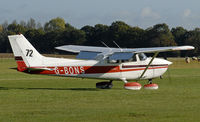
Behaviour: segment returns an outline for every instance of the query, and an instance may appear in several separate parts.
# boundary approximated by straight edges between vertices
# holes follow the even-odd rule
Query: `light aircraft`
[[[144,88],[149,89],[158,89],[158,84],[152,83],[152,79],[162,76],[167,70],[169,65],[173,63],[164,59],[156,58],[159,52],[171,51],[186,50],[191,50],[195,48],[192,46],[178,46],[164,47],[142,48],[127,48],[129,49],[121,48],[98,47],[90,46],[67,45],[56,47],[56,49],[73,52],[75,53],[79,53],[75,59],[60,58],[46,57],[41,55],[29,42],[22,34],[18,35],[12,35],[8,36],[18,67],[17,66],[18,71],[23,72],[37,74],[43,74],[64,76],[84,78],[88,78],[103,79],[109,80],[109,82],[100,82],[96,84],[96,88],[107,89],[112,87],[112,81],[119,80],[124,82],[124,88],[134,90],[138,90],[142,88],[141,84],[137,82],[144,79],[148,79],[148,84],[144,85]],[[153,57],[146,57],[145,53],[154,53]],[[131,80],[135,80],[136,82],[127,82]]]

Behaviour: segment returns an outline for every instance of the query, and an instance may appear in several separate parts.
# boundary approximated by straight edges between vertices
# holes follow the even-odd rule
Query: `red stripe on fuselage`
[[[141,68],[127,69],[121,70],[121,72],[135,71],[141,70],[145,70],[146,66],[145,68]],[[168,68],[168,66],[161,66],[157,67],[159,66],[153,67],[150,66],[148,69],[157,69]]]
[[[86,74],[93,74],[104,73],[108,73],[125,72],[134,71],[143,70],[147,67],[146,66],[145,64],[144,67],[137,68],[121,69],[120,70],[120,66],[69,66],[53,67],[44,67],[47,68],[52,69],[52,71],[48,70],[44,70],[32,71],[29,73],[40,74],[58,74],[63,75],[67,74],[69,75]],[[168,65],[157,65],[155,66],[151,66],[147,69],[157,69],[168,68]],[[34,68],[42,68],[40,67],[31,67]]]
[[[148,65],[122,65],[122,68],[135,68],[142,67],[146,67]],[[150,65],[150,67],[163,66],[169,66],[167,64],[164,64],[160,65]]]

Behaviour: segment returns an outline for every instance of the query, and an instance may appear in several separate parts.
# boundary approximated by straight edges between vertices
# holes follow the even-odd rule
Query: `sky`
[[[132,26],[137,26],[145,29],[159,23],[164,23],[168,24],[170,28],[180,26],[190,30],[200,26],[200,0],[0,0],[0,24],[4,23],[7,20],[10,24],[13,20],[17,20],[19,22],[22,20],[27,21],[32,18],[39,22],[43,24],[54,18],[59,17],[65,19],[66,23],[69,23],[76,28],[80,28],[86,25],[94,26],[96,24],[102,24],[111,25],[112,22],[117,21],[123,21]]]

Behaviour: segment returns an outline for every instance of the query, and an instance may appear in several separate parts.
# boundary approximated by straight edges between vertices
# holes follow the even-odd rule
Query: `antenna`
[[[113,42],[121,51],[122,53],[122,50],[118,44],[114,41]]]
[[[111,50],[113,50],[108,46],[107,46],[102,40],[101,42],[102,44]]]
[[[108,47],[102,40],[101,42],[102,44],[107,47],[109,48],[111,47]]]

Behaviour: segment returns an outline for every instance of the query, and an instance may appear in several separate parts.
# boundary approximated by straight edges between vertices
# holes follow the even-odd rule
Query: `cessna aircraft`
[[[8,36],[18,67],[17,66],[18,71],[23,72],[37,74],[43,74],[64,76],[84,78],[89,78],[106,79],[110,82],[100,82],[96,84],[96,88],[107,89],[112,88],[112,80],[120,80],[124,82],[124,89],[138,90],[142,88],[141,84],[137,82],[146,78],[149,82],[143,87],[146,89],[158,89],[158,84],[152,83],[152,79],[163,75],[167,71],[168,67],[172,62],[163,59],[155,58],[159,52],[171,51],[184,50],[191,50],[195,48],[192,46],[177,46],[165,47],[143,48],[131,48],[127,49],[121,48],[97,47],[89,46],[67,45],[56,47],[56,49],[78,53],[76,59],[58,58],[46,57],[41,55],[29,42],[22,34],[17,35]],[[145,53],[154,53],[153,57],[146,57]],[[127,82],[131,80],[135,80],[136,82]]]

